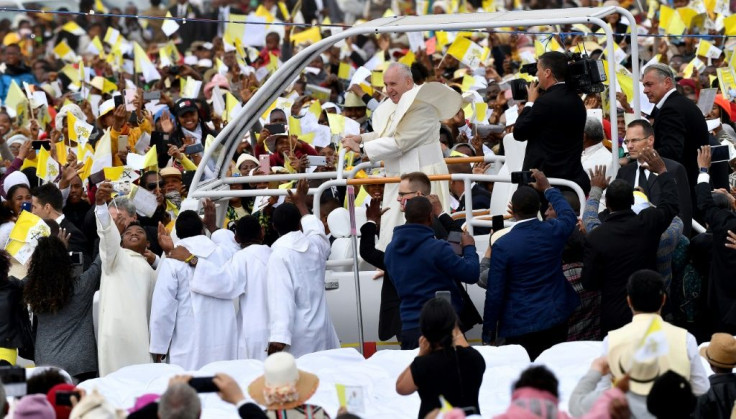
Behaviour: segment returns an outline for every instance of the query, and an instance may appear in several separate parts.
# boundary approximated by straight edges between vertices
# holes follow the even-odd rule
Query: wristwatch
[[[699,170],[700,173],[706,173],[706,174],[708,173],[709,169],[705,167],[700,167]]]
[[[198,258],[195,256],[188,261],[188,264],[192,267],[196,267],[198,262]]]
[[[361,141],[359,144],[360,153],[363,154],[364,152],[364,142]]]

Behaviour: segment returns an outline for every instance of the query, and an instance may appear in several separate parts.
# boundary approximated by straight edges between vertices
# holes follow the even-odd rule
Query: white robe
[[[419,171],[429,175],[448,174],[439,140],[440,123],[437,109],[430,103],[415,99],[421,87],[416,86],[403,94],[397,105],[390,100],[386,100],[379,105],[372,117],[374,132],[363,134],[364,151],[371,161],[383,161],[387,177],[399,176],[411,172]],[[385,184],[382,207],[391,209],[381,218],[379,241],[375,247],[384,251],[392,237],[394,227],[405,223],[404,215],[397,200],[399,187],[397,183]],[[449,211],[449,185],[446,181],[432,182],[432,193],[438,195],[445,211]]]
[[[187,370],[196,370],[211,362],[237,359],[237,334],[235,308],[231,299],[223,299],[216,296],[230,285],[220,277],[209,276],[207,281],[201,281],[198,288],[193,282],[194,268],[183,262],[171,259],[164,259],[159,268],[159,275],[154,292],[150,323],[151,335],[150,352],[154,354],[169,354],[169,363],[178,365]],[[224,265],[228,259],[227,255],[205,236],[196,236],[181,240],[176,244],[184,247],[201,260],[206,260],[215,265]]]
[[[149,350],[149,318],[151,310],[151,300],[156,281],[156,274],[142,254],[121,247],[121,236],[116,226],[110,218],[107,208],[96,209],[97,217],[97,228],[99,239],[99,250],[102,263],[99,308],[98,358],[100,376],[104,376],[126,366],[153,362]],[[100,217],[107,217],[104,228]]]
[[[193,288],[200,286],[200,282],[208,275],[212,277],[222,277],[230,285],[222,288],[219,297],[224,298],[239,298],[239,310],[237,316],[237,321],[239,334],[237,358],[265,360],[267,356],[268,338],[267,272],[268,260],[271,253],[271,248],[265,245],[250,245],[234,254],[231,260],[223,265],[215,265],[205,260],[198,262],[192,283]]]
[[[279,238],[272,246],[272,252],[268,262],[267,281],[269,324],[269,342],[279,342],[289,345],[286,350],[297,358],[303,355],[318,351],[339,348],[339,341],[327,309],[325,291],[325,273],[326,261],[330,252],[330,243],[324,232],[324,224],[313,215],[305,215],[301,220],[302,230],[289,233]]]

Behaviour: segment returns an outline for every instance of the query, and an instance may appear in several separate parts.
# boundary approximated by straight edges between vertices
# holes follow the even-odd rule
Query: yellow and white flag
[[[78,36],[85,35],[86,31],[79,26],[75,21],[70,21],[68,22],[61,27],[62,31],[65,31],[73,34]]]
[[[634,355],[634,359],[639,362],[646,362],[667,354],[669,351],[668,343],[664,332],[662,329],[662,319],[658,316],[654,316],[647,330],[637,346]]]
[[[164,22],[161,27],[162,31],[169,37],[170,37],[178,30],[180,26],[173,18],[170,12],[167,12]]]
[[[453,42],[446,53],[451,55],[467,66],[473,68],[477,68],[480,64],[482,62],[486,60],[490,52],[488,49],[477,44],[467,38],[458,36]]]
[[[70,46],[67,44],[66,40],[63,40],[55,46],[53,50],[57,57],[65,61],[76,61],[77,56]]]
[[[42,146],[38,153],[37,160],[37,177],[48,182],[53,182],[58,176],[60,172],[60,167],[58,162],[52,158],[49,152],[47,149]]]
[[[29,100],[15,80],[11,80],[11,83],[6,96],[5,103],[6,109],[11,113],[12,113],[11,117],[16,117],[15,113],[19,106],[28,106]]]
[[[106,167],[112,167],[111,136],[109,128],[98,141],[97,140],[91,171],[92,174],[100,172]]]
[[[6,249],[20,264],[25,264],[30,258],[37,244],[38,239],[49,236],[51,232],[47,224],[39,217],[28,211],[22,211],[18,218],[14,227],[10,233],[10,239],[6,245]]]
[[[77,119],[70,111],[66,115],[67,120],[68,134],[69,139],[74,141],[80,144],[86,144],[89,140],[89,138],[94,128],[95,127],[85,122],[87,121]]]
[[[223,121],[232,121],[235,116],[242,108],[242,106],[236,97],[229,92],[225,92],[225,115],[223,115]]]
[[[155,66],[141,46],[136,42],[134,42],[134,66],[135,72],[143,75],[147,84],[155,80],[160,80],[161,76]]]

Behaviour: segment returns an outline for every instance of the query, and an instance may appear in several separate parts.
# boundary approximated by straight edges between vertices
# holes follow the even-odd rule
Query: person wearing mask
[[[551,51],[541,55],[537,63],[537,75],[539,82],[528,87],[528,100],[515,123],[513,137],[519,141],[528,141],[522,170],[529,170],[533,168],[543,171],[550,177],[570,180],[578,184],[586,194],[590,188],[589,178],[584,171],[580,158],[583,151],[583,138],[587,115],[585,106],[576,91],[566,83],[568,68],[568,58],[564,53]]]
[[[95,195],[95,215],[97,222],[97,233],[100,239],[99,250],[102,266],[102,274],[99,299],[98,354],[100,375],[104,376],[126,366],[150,362],[148,319],[150,315],[152,296],[157,275],[150,265],[156,261],[156,257],[148,248],[149,243],[145,231],[128,213],[135,214],[135,207],[128,201],[122,203],[122,197],[115,198],[121,203],[111,204],[109,209],[107,203],[112,201],[111,195],[113,191],[111,183],[103,183],[98,188]]]
[[[329,241],[324,232],[324,225],[317,217],[309,213],[306,203],[308,184],[303,178],[297,184],[296,193],[288,192],[292,202],[281,204],[274,210],[272,220],[279,237],[271,247],[272,251],[268,260],[267,283],[269,334],[268,354],[285,351],[296,357],[318,351],[338,348],[340,344],[327,308],[324,281],[326,263],[331,249]]]
[[[474,413],[480,413],[478,398],[481,385],[486,366],[482,355],[476,350],[470,347],[458,326],[454,308],[443,298],[432,298],[423,305],[419,320],[421,335],[419,339],[419,353],[413,361],[397,378],[396,390],[399,395],[408,395],[418,392],[421,400],[418,418],[425,418],[429,412],[440,407],[440,396],[444,397],[452,406],[474,409]]]
[[[385,252],[384,260],[390,278],[393,282],[400,300],[400,312],[402,327],[400,340],[402,349],[413,349],[418,347],[421,334],[419,319],[422,306],[439,292],[449,292],[453,308],[460,314],[465,303],[459,289],[458,281],[471,284],[476,283],[479,277],[479,261],[473,238],[466,231],[461,237],[459,255],[449,242],[436,239],[432,227],[433,220],[432,203],[426,197],[418,196],[405,201],[406,224],[395,228],[394,237]]]
[[[191,267],[196,267],[200,259],[205,259],[215,265],[224,265],[229,258],[226,253],[204,234],[204,226],[202,220],[196,212],[190,210],[181,212],[176,221],[176,233],[179,239],[178,246],[190,253],[183,261],[173,256],[162,261],[153,294],[150,321],[150,351],[156,362],[162,362],[169,353],[169,363],[178,365],[187,370],[196,370],[211,362],[236,359],[237,353],[237,334],[235,309],[232,300],[219,298],[229,285],[223,278],[217,278],[208,274],[207,280],[200,283],[202,287],[197,287],[193,280],[195,272]],[[176,248],[169,253],[176,254]]]
[[[82,273],[82,266],[73,264],[65,243],[58,236],[41,237],[31,257],[27,275],[25,279],[24,298],[38,322],[35,346],[35,364],[40,365],[52,365],[60,367],[80,382],[98,376],[97,356],[92,315],[93,296],[100,284],[101,262],[98,257],[87,270]]]
[[[579,304],[579,297],[564,276],[562,269],[562,255],[569,237],[576,226],[577,216],[558,189],[551,187],[544,173],[533,168],[532,175],[535,181],[530,186],[520,186],[511,198],[512,214],[517,221],[510,231],[495,241],[492,247],[485,302],[484,327],[485,339],[495,340],[496,330],[499,337],[505,338],[507,344],[518,344],[524,347],[532,360],[536,359],[544,350],[567,339],[568,328],[567,320]],[[539,193],[543,193],[556,212],[557,218],[541,221],[536,218],[540,206]]]

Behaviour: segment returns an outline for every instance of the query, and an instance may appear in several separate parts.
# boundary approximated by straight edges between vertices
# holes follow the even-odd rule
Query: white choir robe
[[[230,287],[221,289],[220,298],[239,298],[239,310],[237,316],[237,321],[239,334],[237,359],[251,359],[266,360],[269,339],[268,328],[267,282],[266,276],[268,260],[271,253],[271,248],[265,245],[257,245],[253,244],[235,253],[229,262],[223,265],[215,265],[205,260],[198,262],[192,282],[192,290],[198,290],[208,283],[207,278],[212,277],[222,278],[230,283]]]
[[[99,249],[102,265],[99,306],[98,359],[100,376],[105,376],[123,367],[138,364],[151,363],[152,359],[149,350],[149,318],[151,310],[151,301],[156,281],[156,274],[142,254],[121,247],[121,236],[115,224],[111,219],[106,206],[98,206],[96,210],[97,218],[97,230],[99,238]],[[99,219],[107,216],[105,224]]]
[[[178,365],[187,370],[196,370],[211,362],[237,359],[237,335],[235,309],[232,299],[217,298],[217,295],[230,286],[222,277],[209,276],[208,284],[195,291],[190,286],[195,269],[183,262],[171,259],[165,259],[160,263],[158,280],[154,291],[150,325],[151,333],[150,353],[155,354],[168,354],[169,363]],[[224,265],[228,260],[227,254],[217,247],[215,243],[205,236],[196,236],[180,240],[176,246],[183,246],[200,260],[205,260],[216,265]]]
[[[324,232],[324,224],[313,215],[305,215],[301,220],[302,230],[289,233],[279,238],[272,246],[272,252],[268,262],[267,281],[269,324],[269,342],[278,342],[290,345],[285,349],[296,358],[317,351],[339,348],[339,341],[327,309],[325,291],[325,277],[326,261],[331,250],[329,241]]]

